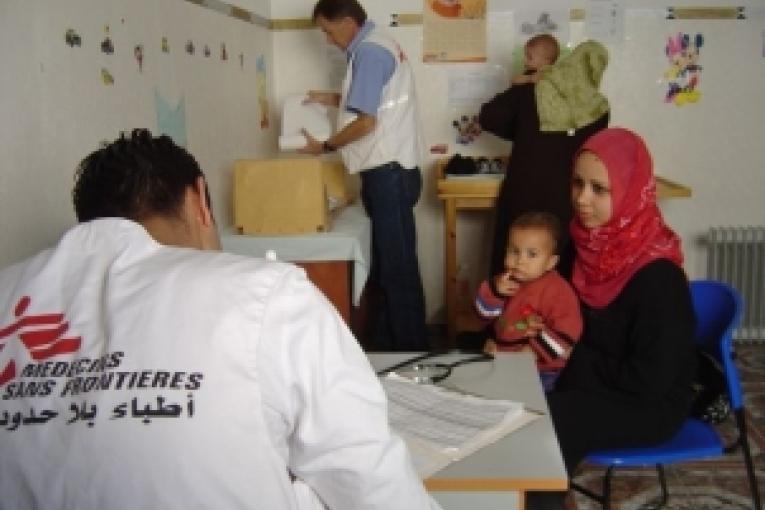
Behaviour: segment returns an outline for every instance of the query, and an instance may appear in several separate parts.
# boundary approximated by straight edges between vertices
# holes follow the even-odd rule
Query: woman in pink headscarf
[[[570,230],[576,251],[572,282],[582,302],[584,332],[548,401],[552,417],[569,475],[588,452],[615,447],[634,447],[655,444],[671,437],[688,415],[692,397],[691,386],[695,373],[695,354],[693,340],[695,321],[687,279],[681,266],[683,258],[678,237],[664,222],[656,204],[656,191],[650,154],[640,136],[621,128],[610,128],[599,132],[587,140],[576,154],[572,179],[572,202],[575,210]]]

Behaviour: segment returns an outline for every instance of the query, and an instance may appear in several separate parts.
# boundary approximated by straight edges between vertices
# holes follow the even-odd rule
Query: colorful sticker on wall
[[[81,37],[74,29],[70,28],[65,31],[65,41],[68,46],[73,47],[78,46],[76,47],[81,47],[82,42]]]
[[[101,43],[101,51],[106,54],[110,55],[114,53],[115,49],[112,41],[109,34],[110,32],[109,25],[105,25],[104,28],[105,37]]]
[[[167,37],[162,37],[161,40],[161,51],[164,53],[168,53],[170,52],[169,43]]]
[[[185,110],[185,98],[181,97],[176,106],[172,107],[169,101],[162,97],[158,90],[155,89],[155,109],[157,121],[157,129],[159,133],[167,135],[179,146],[186,147],[187,143],[187,136]]]
[[[669,61],[670,67],[665,73],[668,84],[668,88],[665,98],[665,102],[681,106],[687,103],[697,103],[701,96],[699,86],[702,67],[699,63],[700,52],[704,42],[703,34],[699,33],[693,35],[681,32],[677,34],[669,37],[665,49],[666,55]]]
[[[460,119],[452,121],[452,126],[456,129],[457,133],[456,140],[456,144],[468,145],[474,142],[481,133],[481,129],[477,115],[470,117],[463,115]]]
[[[261,129],[266,129],[270,126],[269,117],[269,106],[267,94],[267,80],[265,59],[263,55],[259,55],[256,60],[256,88],[261,117],[260,122]]]
[[[225,43],[221,43],[220,58],[223,62],[228,60],[228,54]]]
[[[194,44],[192,40],[188,40],[185,46],[185,51],[190,55],[194,55],[195,53],[195,48]]]
[[[143,45],[139,45],[141,44],[135,46],[134,51],[134,56],[138,64],[139,72],[143,73],[142,72],[144,54],[143,51]]]
[[[108,86],[113,85],[115,80],[113,76],[108,69],[104,68],[101,68],[101,76],[103,84]]]

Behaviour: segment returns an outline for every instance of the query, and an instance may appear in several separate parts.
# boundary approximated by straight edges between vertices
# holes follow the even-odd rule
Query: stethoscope
[[[459,350],[435,351],[419,355],[377,372],[377,376],[385,376],[392,373],[405,377],[417,383],[424,384],[434,384],[442,381],[450,376],[454,368],[463,365],[471,363],[493,361],[495,355],[482,352],[477,354],[473,352]],[[472,355],[450,363],[430,362],[422,362],[426,360],[453,354],[472,354]]]

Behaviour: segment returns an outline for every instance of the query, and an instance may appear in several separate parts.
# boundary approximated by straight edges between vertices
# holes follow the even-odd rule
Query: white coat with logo
[[[417,477],[403,443],[387,427],[385,396],[361,349],[329,303],[294,266],[226,254],[163,246],[154,241],[139,224],[119,219],[101,219],[74,227],[54,248],[0,272],[0,510],[297,509],[314,494],[331,509],[426,509],[435,507]]]

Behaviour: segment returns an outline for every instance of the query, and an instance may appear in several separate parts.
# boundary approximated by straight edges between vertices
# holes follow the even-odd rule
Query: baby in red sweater
[[[582,332],[582,320],[578,300],[572,288],[554,269],[558,261],[557,247],[561,224],[553,214],[542,212],[530,212],[519,216],[511,225],[505,260],[505,271],[480,285],[476,296],[475,305],[478,312],[483,318],[494,320],[494,338],[487,340],[484,347],[486,352],[531,350],[536,354],[537,364],[546,387],[551,384],[568,359],[569,353]]]

